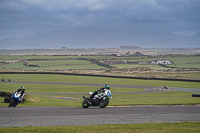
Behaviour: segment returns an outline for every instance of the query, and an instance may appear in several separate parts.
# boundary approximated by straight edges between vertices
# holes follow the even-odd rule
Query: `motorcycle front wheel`
[[[84,108],[88,108],[90,106],[88,102],[85,100],[82,102],[82,107]]]
[[[106,99],[102,98],[99,104],[100,109],[101,108],[105,108],[108,104],[109,102],[109,98],[108,97],[104,98]]]
[[[13,99],[12,98],[8,107],[12,107],[11,106],[15,107],[14,104],[15,104],[15,100]]]

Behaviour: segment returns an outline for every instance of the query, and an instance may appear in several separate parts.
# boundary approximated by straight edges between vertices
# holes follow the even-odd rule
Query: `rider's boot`
[[[90,105],[91,105],[90,98],[91,97],[86,98],[84,95],[83,97],[89,104]]]

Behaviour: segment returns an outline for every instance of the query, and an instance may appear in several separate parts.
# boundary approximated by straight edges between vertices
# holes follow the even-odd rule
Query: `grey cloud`
[[[72,0],[74,1],[64,0],[51,1],[43,0],[29,0],[31,1],[23,0],[10,0],[6,1],[4,0],[1,5],[1,12],[2,10],[13,13],[21,13],[24,17],[31,18],[35,20],[39,19],[39,20],[44,18],[45,21],[48,18],[52,17],[52,19],[59,18],[56,20],[62,20],[66,23],[66,17],[69,17],[69,20],[77,17],[81,18],[87,16],[87,18],[92,20],[99,17],[102,19],[108,19],[112,18],[113,14],[118,16],[118,18],[123,18],[132,19],[140,21],[142,20],[145,21],[149,20],[150,21],[173,21],[176,16],[187,11],[190,7],[191,8],[200,2],[197,0],[192,0],[194,1],[188,0],[147,0],[149,1],[143,0],[124,0],[126,1],[118,0],[101,1],[99,0]],[[72,12],[76,14],[74,18],[71,16]],[[14,15],[7,14],[7,18]],[[105,16],[100,15],[103,13]],[[96,15],[96,17],[93,16]],[[92,11],[92,16],[91,14]]]
[[[152,25],[152,23],[158,24],[165,23],[175,23],[179,22],[185,24],[181,21],[190,21],[191,26],[195,20],[199,22],[200,6],[200,0],[80,0],[18,0],[0,0],[0,28],[10,27],[11,28],[16,28],[29,27],[29,28],[54,27],[55,28],[80,26],[89,25],[117,25],[131,25],[135,25],[138,23],[145,23],[145,25]]]

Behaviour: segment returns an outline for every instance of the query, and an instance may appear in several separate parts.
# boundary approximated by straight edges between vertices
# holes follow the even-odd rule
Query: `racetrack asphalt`
[[[146,123],[157,123],[172,122],[195,121],[200,122],[200,106],[195,105],[191,106],[185,106],[177,105],[175,106],[140,106],[118,107],[107,107],[102,109],[97,107],[92,107],[85,109],[81,108],[67,107],[21,107],[19,106],[15,108],[4,107],[0,107],[0,127],[16,127],[37,126],[63,126],[86,125],[91,125],[114,124],[123,124]]]
[[[14,107],[8,108],[10,107],[0,107],[0,127],[16,127],[37,126],[62,126],[85,125],[91,125],[114,124],[123,124],[146,123],[155,123],[172,122],[195,121],[200,121],[200,105],[192,105],[188,106],[180,105],[169,106],[165,105],[161,105],[159,106],[137,106],[115,107],[107,107],[102,109],[98,107],[90,107],[86,109],[73,107],[22,107],[18,106],[14,108]],[[74,85],[89,86],[102,86],[102,84],[96,84],[74,83],[67,83],[45,82],[22,82],[14,81],[8,83],[46,84]],[[119,85],[112,85],[112,87],[135,88],[139,88],[148,90],[140,93],[147,93],[158,92],[160,87],[147,86]],[[200,89],[180,88],[170,87],[170,91],[180,91],[195,92],[199,93]],[[156,90],[155,92],[154,87]]]

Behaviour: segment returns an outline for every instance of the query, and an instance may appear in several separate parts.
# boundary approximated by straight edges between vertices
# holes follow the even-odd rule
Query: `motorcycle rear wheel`
[[[85,100],[82,102],[82,107],[84,108],[88,108],[90,106],[88,102]]]

